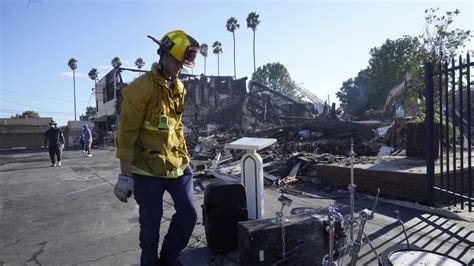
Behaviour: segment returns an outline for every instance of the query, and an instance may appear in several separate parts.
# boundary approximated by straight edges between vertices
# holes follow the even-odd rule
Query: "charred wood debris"
[[[225,149],[225,144],[243,137],[276,138],[277,143],[259,152],[263,160],[266,185],[282,184],[289,189],[289,185],[309,183],[319,184],[315,164],[332,164],[338,162],[350,164],[349,152],[351,148],[351,138],[354,143],[354,150],[357,155],[355,163],[374,163],[379,156],[405,155],[406,118],[400,118],[385,120],[366,117],[364,121],[357,121],[335,109],[335,105],[330,106],[324,102],[313,102],[290,98],[259,83],[250,82],[247,92],[247,78],[235,80],[231,77],[182,75],[187,90],[186,99],[186,110],[183,115],[184,131],[194,173],[196,177],[214,177],[227,180],[240,181],[240,160],[245,151]]]

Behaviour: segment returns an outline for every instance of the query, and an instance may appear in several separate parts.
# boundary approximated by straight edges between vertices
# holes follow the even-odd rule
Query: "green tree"
[[[38,118],[40,117],[39,113],[31,110],[26,110],[28,111],[24,111],[21,115],[17,114],[15,116],[11,116],[11,118],[20,118],[24,119],[29,118]]]
[[[77,68],[77,60],[74,58],[70,58],[68,62],[68,65],[73,72],[73,85],[74,103],[74,118],[75,122],[77,120],[76,111],[76,102],[75,85],[75,71]]]
[[[453,11],[448,11],[443,15],[438,15],[439,7],[437,8],[430,8],[425,10],[425,29],[423,35],[421,36],[423,40],[423,45],[429,57],[428,60],[432,62],[442,62],[454,58],[461,48],[465,47],[467,42],[472,38],[472,32],[469,30],[465,30],[457,28],[453,29],[451,24],[454,22],[454,18],[460,14],[460,10],[456,9]]]
[[[140,70],[142,69],[145,64],[144,60],[143,59],[139,57],[139,58],[136,59],[135,63],[134,63],[136,67]]]
[[[204,75],[206,75],[206,64],[208,53],[208,45],[206,43],[202,43],[200,47],[200,53],[204,58]]]
[[[98,75],[99,72],[98,71],[96,68],[92,68],[89,72],[88,74],[89,78],[93,80],[96,84],[97,83]]]
[[[369,67],[359,72],[356,78],[345,81],[337,94],[336,94],[341,102],[341,106],[344,112],[356,115],[361,115],[366,111],[370,109],[380,110],[385,105],[386,99],[390,91],[403,80],[404,76],[408,73],[412,73],[419,71],[419,67],[423,62],[421,55],[421,44],[418,38],[409,36],[404,36],[396,40],[388,40],[379,47],[373,47],[370,51]]]
[[[111,65],[115,68],[117,68],[121,66],[122,64],[122,63],[119,57],[114,57],[111,62]]]
[[[361,115],[370,108],[368,102],[368,80],[367,75],[370,70],[366,69],[359,72],[356,78],[351,78],[343,82],[342,86],[336,94],[339,99],[341,103],[341,107],[345,113],[356,115]]]
[[[423,45],[423,49],[420,55],[423,59],[423,63],[430,62],[435,64],[435,69],[440,63],[449,62],[462,52],[461,50],[465,47],[467,42],[473,37],[471,30],[465,30],[453,27],[454,18],[461,13],[457,8],[453,11],[448,11],[443,14],[438,14],[440,7],[436,8],[430,8],[425,10],[425,29],[421,37]],[[421,106],[414,115],[419,122],[425,119],[426,100],[424,94],[425,86],[424,69],[420,67],[411,72],[415,79],[415,85],[412,90],[407,91],[406,95],[407,101],[411,106]],[[435,100],[435,110],[440,108],[439,104]],[[439,90],[434,90],[436,96]],[[438,80],[434,79],[434,83],[437,84]]]
[[[389,39],[379,47],[375,47],[370,50],[370,56],[368,70],[366,73],[368,96],[367,100],[368,108],[381,109],[384,105],[387,97],[392,88],[399,84],[407,73],[413,73],[418,71],[419,67],[423,63],[421,47],[421,43],[418,38],[405,35],[401,38],[394,40]]]
[[[240,26],[240,24],[238,24],[238,20],[234,17],[232,17],[228,19],[226,25],[227,30],[232,33],[233,37],[233,45],[234,51],[233,55],[234,63],[234,79],[236,79],[236,60],[235,62],[236,56],[235,57],[236,51],[235,34],[235,30],[239,28]]]
[[[254,73],[256,70],[255,49],[255,34],[258,24],[260,23],[259,16],[256,12],[250,12],[246,20],[247,22],[247,27],[252,29],[253,33],[253,55],[254,69]]]
[[[97,110],[95,107],[90,106],[86,108],[86,112],[85,114],[80,116],[80,120],[83,121],[87,121],[92,120],[96,118]]]
[[[473,36],[471,30],[465,30],[453,27],[454,18],[461,13],[457,8],[453,11],[448,11],[443,14],[439,14],[439,7],[437,8],[430,8],[425,10],[425,28],[423,33],[420,37],[422,41],[423,48],[420,54],[422,63],[430,62],[434,63],[436,68],[438,64],[445,62],[451,62],[451,59],[455,59],[461,53],[463,49]],[[414,78],[414,84],[413,89],[407,91],[405,97],[407,103],[411,106],[421,106],[421,108],[417,108],[417,112],[413,114],[419,121],[423,121],[425,116],[426,100],[424,96],[425,84],[424,67],[414,68],[411,73]],[[435,110],[440,108],[438,102],[435,102]],[[439,91],[436,90],[434,92],[436,96]],[[434,79],[435,85],[439,81]]]
[[[425,102],[424,95],[424,70],[421,66],[426,62],[437,63],[454,58],[459,51],[472,36],[471,30],[451,29],[455,16],[459,15],[459,10],[449,11],[442,15],[437,15],[439,8],[425,10],[425,29],[424,34],[418,37],[404,36],[394,41],[388,40],[379,47],[371,48],[370,53],[369,67],[359,73],[357,78],[347,80],[337,94],[345,113],[359,114],[371,108],[378,109],[382,108],[391,89],[402,81],[408,72],[412,78],[411,83],[402,95],[404,103],[411,108],[413,116],[423,119]],[[357,95],[367,91],[366,98],[360,99]],[[410,107],[419,106],[421,102],[421,108],[412,108]]]
[[[213,48],[213,53],[217,55],[218,61],[218,76],[220,76],[220,67],[219,54],[223,52],[222,48],[222,44],[218,41],[215,41],[212,46]]]
[[[270,88],[287,96],[294,98],[298,95],[296,87],[296,83],[292,80],[288,71],[284,65],[278,62],[276,63],[268,63],[260,67],[253,73],[251,81],[255,81],[260,83]]]

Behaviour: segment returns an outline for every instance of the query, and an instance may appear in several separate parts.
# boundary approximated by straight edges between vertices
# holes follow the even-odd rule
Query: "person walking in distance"
[[[121,106],[120,121],[117,133],[117,157],[120,161],[120,173],[114,192],[117,197],[124,202],[134,193],[135,199],[139,206],[141,265],[180,265],[179,257],[181,252],[187,245],[197,220],[193,191],[193,178],[183,132],[182,115],[185,109],[184,97],[185,89],[178,76],[184,65],[193,67],[196,56],[199,52],[199,42],[183,31],[177,30],[168,33],[159,41],[152,37],[148,36],[159,45],[158,53],[160,57],[158,64],[154,64],[152,70],[136,79],[122,90],[123,101]],[[173,199],[176,212],[172,218],[158,258],[158,246],[161,221],[163,213],[163,195],[166,190]]]
[[[79,138],[79,141],[81,146],[81,150],[83,154],[85,153],[85,149],[84,140],[82,133],[81,134]]]
[[[87,153],[86,157],[92,157],[91,149],[92,141],[92,134],[87,124],[85,124],[84,126],[83,124],[82,138],[84,142],[84,149]]]
[[[65,142],[64,136],[60,129],[58,128],[57,127],[57,123],[53,120],[49,123],[49,127],[48,129],[45,133],[45,137],[44,146],[49,148],[48,149],[49,153],[52,167],[57,166],[61,166],[61,161],[62,147],[61,147]]]

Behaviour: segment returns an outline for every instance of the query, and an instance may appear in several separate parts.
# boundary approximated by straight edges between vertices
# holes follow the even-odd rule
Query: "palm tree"
[[[226,27],[228,31],[232,32],[233,36],[234,52],[233,57],[234,55],[234,79],[236,79],[236,70],[235,53],[236,48],[235,45],[235,30],[239,28],[240,26],[238,23],[237,19],[234,17],[230,17],[227,22]]]
[[[119,57],[114,57],[111,62],[112,66],[115,68],[117,68],[121,66],[122,62],[121,62]]]
[[[75,71],[77,68],[77,60],[73,58],[70,58],[68,62],[68,65],[73,72],[73,84],[74,102],[74,118],[75,122],[77,120],[76,115],[76,102],[75,85]]]
[[[96,68],[92,68],[89,72],[88,75],[90,79],[94,80],[95,83],[97,83],[98,76],[98,72]]]
[[[218,76],[220,76],[219,65],[220,64],[219,59],[219,53],[222,53],[223,52],[222,48],[222,44],[218,41],[215,41],[212,46],[213,48],[213,53],[217,55],[218,59]]]
[[[95,84],[94,88],[92,90],[91,96],[90,96],[88,104],[89,106],[90,100],[91,100],[95,90],[96,90],[97,85],[98,73],[99,73],[96,68],[92,68],[89,72],[88,74],[89,78],[93,80]],[[80,116],[80,120],[83,121],[82,116]],[[98,104],[96,100],[96,109]],[[87,108],[89,108],[88,106]]]
[[[144,60],[140,57],[136,59],[135,64],[138,69],[141,70],[142,68],[145,64]]]
[[[255,12],[250,12],[246,20],[247,22],[247,27],[252,29],[253,31],[253,54],[254,68],[254,72],[256,71],[255,50],[255,32],[257,28],[257,26],[260,22],[259,19],[259,15]]]
[[[206,43],[202,43],[200,47],[200,53],[204,58],[204,75],[206,75],[206,63],[207,59],[206,61],[208,54],[208,45]]]
[[[141,58],[137,58],[135,62],[135,64],[137,67],[137,68],[141,70],[141,69],[145,64],[144,60]]]

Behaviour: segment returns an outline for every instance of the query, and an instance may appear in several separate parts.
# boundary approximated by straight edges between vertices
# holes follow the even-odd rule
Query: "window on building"
[[[106,102],[113,100],[115,96],[115,91],[114,87],[115,89],[113,82],[108,84],[107,83],[105,90],[106,88]]]

